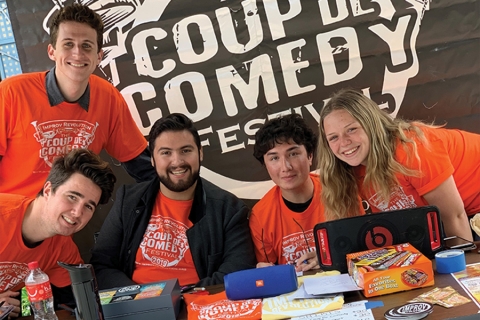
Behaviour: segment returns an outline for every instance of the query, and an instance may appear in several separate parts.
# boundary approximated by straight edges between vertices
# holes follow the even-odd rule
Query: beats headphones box
[[[377,296],[407,290],[434,285],[434,275],[431,261],[414,247],[408,243],[396,245],[354,253],[347,254],[348,273],[352,276],[358,286],[363,288],[363,294],[367,297]]]
[[[385,247],[404,243],[408,243],[417,249],[428,258],[433,259],[436,253],[444,250],[444,233],[438,208],[431,206],[425,206],[353,217],[319,223],[314,228],[314,235],[318,260],[322,270],[337,270],[343,273],[347,272],[346,254]]]

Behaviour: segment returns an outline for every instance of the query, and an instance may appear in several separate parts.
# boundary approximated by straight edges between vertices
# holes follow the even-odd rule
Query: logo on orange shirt
[[[39,156],[43,158],[46,164],[51,167],[54,159],[58,156],[64,155],[74,149],[81,148],[88,148],[95,138],[95,131],[99,125],[97,122],[95,125],[86,121],[80,120],[53,120],[48,122],[39,123],[36,121],[31,122],[37,132],[33,133],[35,138],[41,145]]]
[[[23,282],[29,271],[28,267],[26,263],[14,262],[7,261],[5,262],[0,262],[0,293],[8,290]]]
[[[190,309],[187,311],[192,314],[197,319],[221,320],[228,319],[260,319],[261,315],[261,307],[262,299],[255,299],[232,301],[225,299],[209,302],[213,299],[218,299],[218,296],[214,295],[204,296],[202,297],[209,297],[211,298],[206,298],[201,301],[197,301],[189,303]]]
[[[188,240],[186,234],[187,227],[183,224],[171,218],[165,218],[161,216],[155,217],[152,216],[151,220],[145,232],[143,241],[140,245],[144,261],[136,261],[143,265],[157,266],[165,268],[173,267],[177,266],[184,257],[186,252],[189,248]]]
[[[282,255],[285,260],[285,264],[295,264],[297,260],[311,249],[315,251],[315,247],[311,248],[307,246],[307,242],[310,244],[314,244],[314,240],[313,229],[305,231],[305,235],[301,232],[294,233],[285,235],[282,239]],[[306,243],[305,238],[308,238]]]

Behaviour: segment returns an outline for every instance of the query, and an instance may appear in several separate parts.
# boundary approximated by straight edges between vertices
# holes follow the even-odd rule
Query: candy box
[[[434,285],[434,275],[432,267],[432,262],[414,247],[408,243],[396,245],[354,253],[347,254],[347,259],[348,271],[359,287],[363,288],[363,294],[367,297],[377,296],[407,290]]]

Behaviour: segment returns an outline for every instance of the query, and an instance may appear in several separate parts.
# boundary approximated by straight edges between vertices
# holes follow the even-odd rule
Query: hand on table
[[[6,291],[2,293],[0,293],[0,302],[5,301],[5,306],[8,305],[12,305],[15,307],[14,308],[9,315],[9,318],[15,318],[19,316],[20,312],[20,300],[16,298],[15,297],[19,296],[20,292]]]
[[[258,264],[257,262],[256,268],[261,268],[265,267],[274,266],[274,264],[272,263],[263,262],[259,262]]]
[[[297,272],[303,271],[307,271],[313,269],[318,269],[320,268],[318,262],[317,256],[315,251],[311,251],[306,253],[300,257],[297,261],[295,265],[295,268]]]

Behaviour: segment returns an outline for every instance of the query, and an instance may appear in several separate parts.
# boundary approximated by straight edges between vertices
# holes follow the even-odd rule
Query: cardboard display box
[[[120,287],[99,291],[100,301],[105,319],[126,320],[148,320],[152,319],[175,320],[179,312],[181,297],[179,284],[177,278],[153,283],[133,285],[124,287]]]
[[[347,254],[348,271],[359,287],[363,288],[364,297],[370,297],[434,285],[434,275],[432,267],[432,262],[409,243],[406,243],[382,248]]]

